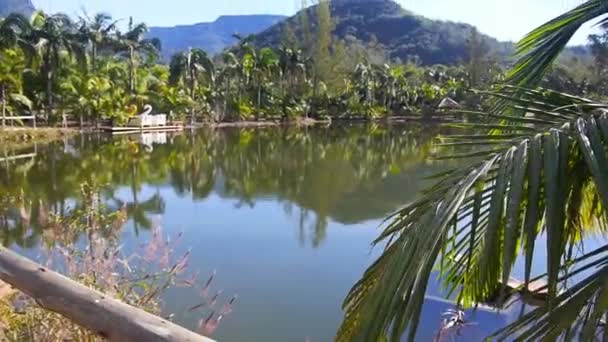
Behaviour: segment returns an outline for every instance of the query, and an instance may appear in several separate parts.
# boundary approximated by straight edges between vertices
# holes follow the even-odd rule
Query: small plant
[[[453,341],[457,340],[458,338],[462,336],[462,331],[466,328],[476,324],[468,322],[466,318],[466,314],[463,310],[459,309],[448,309],[441,315],[445,318],[442,319],[440,329],[437,335],[435,340],[436,342]]]

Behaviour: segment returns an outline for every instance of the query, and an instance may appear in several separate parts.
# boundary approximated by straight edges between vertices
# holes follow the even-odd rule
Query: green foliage
[[[528,34],[517,45],[517,54],[519,58],[514,67],[507,76],[507,81],[511,83],[523,86],[534,86],[540,83],[545,73],[562,52],[566,45],[579,28],[585,23],[602,16],[608,13],[608,8],[603,0],[588,0],[582,4],[539,27]],[[606,23],[606,18],[601,21]]]
[[[444,97],[450,97],[459,102],[481,104],[465,92],[472,84],[470,75],[474,74],[475,85],[486,87],[499,73],[483,66],[472,68],[473,62],[467,68],[438,66],[420,67],[412,63],[391,65],[378,64],[356,45],[335,38],[337,23],[332,16],[338,3],[323,2],[307,17],[302,17],[302,24],[310,25],[309,40],[302,46],[289,46],[256,48],[255,37],[234,36],[240,41],[236,46],[213,59],[200,49],[193,49],[175,54],[168,67],[157,63],[160,46],[158,40],[147,38],[147,25],[130,20],[127,32],[121,32],[111,17],[103,13],[90,17],[85,14],[75,21],[63,14],[47,15],[38,11],[29,21],[19,16],[10,16],[0,24],[0,54],[16,54],[17,58],[2,58],[0,81],[7,92],[5,109],[10,113],[23,109],[42,114],[51,123],[77,117],[82,125],[88,122],[122,125],[149,103],[163,113],[172,114],[171,119],[185,119],[188,114],[191,125],[202,121],[269,120],[294,120],[300,117],[352,116],[373,119],[385,116],[434,112]],[[486,61],[485,49],[475,48],[475,60]]]
[[[599,290],[604,278],[605,247],[593,252],[584,250],[585,239],[601,234],[607,223],[608,189],[606,182],[608,138],[608,118],[604,112],[595,110],[607,105],[547,90],[527,90],[516,88],[506,88],[491,95],[507,99],[528,113],[534,113],[533,117],[514,117],[502,112],[465,112],[470,116],[503,125],[504,129],[488,131],[475,123],[468,126],[479,127],[478,131],[442,137],[443,158],[464,158],[471,161],[465,166],[437,176],[436,184],[425,191],[423,197],[399,211],[387,221],[385,229],[375,243],[387,242],[387,249],[380,259],[371,267],[345,300],[346,317],[338,340],[377,340],[386,334],[394,340],[400,340],[402,334],[408,332],[410,340],[414,340],[428,282],[434,270],[450,297],[455,297],[460,305],[469,308],[486,301],[510,279],[513,265],[519,256],[526,258],[526,283],[542,278],[547,279],[547,285],[537,291],[548,290],[548,302],[495,335],[499,339],[523,338],[552,340],[565,333],[578,334],[580,323],[593,333],[604,328],[598,322],[607,309],[599,304]],[[543,244],[538,241],[546,241],[546,262],[542,268],[532,268],[532,260]],[[583,269],[590,271],[587,277],[575,276]],[[584,312],[595,312],[591,323]],[[581,249],[581,253],[567,252]]]
[[[25,68],[25,62],[24,57],[20,50],[14,49],[5,49],[0,52],[0,101],[2,101],[2,113],[6,115],[18,115],[20,110],[31,110],[33,105],[31,100],[26,97],[23,93],[23,83],[22,74]]]
[[[518,43],[519,60],[506,79],[517,86],[502,85],[498,92],[489,92],[501,105],[493,106],[491,112],[465,111],[474,123],[454,125],[465,130],[462,134],[440,137],[443,154],[438,158],[470,160],[467,165],[435,176],[436,184],[425,191],[420,199],[410,204],[390,217],[375,244],[386,242],[386,250],[353,288],[344,303],[345,315],[337,340],[400,341],[405,333],[410,341],[415,340],[428,283],[433,277],[443,284],[448,297],[455,298],[459,307],[471,308],[488,301],[497,293],[503,298],[516,261],[525,261],[525,284],[518,291],[532,295],[546,294],[546,301],[490,336],[488,340],[596,340],[606,336],[606,262],[608,257],[605,236],[608,219],[608,127],[607,104],[547,89],[531,89],[520,86],[535,86],[542,82],[584,93],[586,85],[579,86],[562,68],[553,65],[571,37],[584,23],[607,13],[604,1],[590,0],[534,30]],[[601,74],[605,50],[605,36],[591,36],[595,58]],[[601,238],[600,247],[591,251],[585,248],[588,240]],[[546,258],[540,267],[533,267],[533,260],[541,254]],[[547,285],[531,288],[527,285],[545,279]],[[572,58],[568,62],[576,65],[579,61]]]

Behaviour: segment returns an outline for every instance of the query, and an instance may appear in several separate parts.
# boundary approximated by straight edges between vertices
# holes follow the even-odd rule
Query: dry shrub
[[[161,314],[162,296],[165,291],[173,286],[198,288],[201,303],[184,310],[201,316],[197,332],[209,337],[215,332],[223,318],[231,313],[236,296],[222,305],[218,304],[220,292],[210,292],[215,273],[204,282],[188,270],[189,251],[182,255],[176,255],[175,250],[181,239],[182,233],[172,238],[165,235],[158,223],[153,226],[150,240],[128,255],[124,253],[118,238],[127,220],[125,210],[110,211],[103,205],[96,187],[85,185],[81,188],[83,200],[80,206],[72,209],[63,217],[50,215],[44,234],[45,243],[41,249],[41,259],[47,260],[46,265],[86,285],[124,302],[157,315]],[[0,301],[0,322],[2,326],[2,341],[99,341],[104,340],[94,333],[78,326],[66,318],[41,308],[34,300],[18,291]]]

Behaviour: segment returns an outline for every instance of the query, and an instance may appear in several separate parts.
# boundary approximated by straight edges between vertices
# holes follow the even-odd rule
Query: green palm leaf
[[[592,334],[603,326],[588,323],[601,321],[607,312],[608,295],[602,288],[607,271],[608,252],[606,248],[595,254],[581,255],[565,251],[581,250],[586,237],[602,234],[600,221],[605,223],[608,205],[608,117],[604,104],[549,91],[520,89],[515,92],[507,86],[498,96],[518,105],[528,113],[526,117],[508,116],[501,112],[486,114],[488,134],[484,140],[481,134],[441,137],[450,142],[449,149],[481,145],[472,152],[453,154],[447,158],[475,158],[464,167],[436,176],[437,184],[424,193],[421,199],[399,211],[388,220],[384,231],[376,243],[387,242],[387,251],[368,270],[345,300],[345,318],[337,340],[378,340],[387,336],[397,342],[406,331],[410,340],[414,340],[428,282],[434,269],[443,285],[464,307],[472,307],[487,300],[509,281],[515,261],[521,258],[525,261],[526,283],[543,278],[547,281],[548,303],[494,336],[507,339],[518,337],[537,339],[561,336],[566,333]],[[546,268],[537,275],[532,268],[534,255],[538,255],[538,239],[546,239]],[[576,269],[594,273],[585,279]],[[580,319],[583,313],[587,313],[584,322]],[[479,117],[483,113],[469,113]]]
[[[508,74],[506,79],[507,83],[528,86],[533,86],[538,84],[545,73],[559,55],[570,40],[583,24],[600,17],[608,13],[608,6],[605,0],[588,0],[577,7],[561,15],[539,27],[526,35],[523,39],[519,41],[516,47],[516,54],[519,58],[512,70]]]

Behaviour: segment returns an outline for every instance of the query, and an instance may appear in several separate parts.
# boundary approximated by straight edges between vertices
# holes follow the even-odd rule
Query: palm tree
[[[12,14],[4,18],[0,18],[0,48],[4,49],[18,46],[24,48],[26,47],[24,37],[29,31],[29,20],[21,14]]]
[[[88,47],[89,57],[92,72],[95,73],[97,69],[99,51],[114,44],[113,40],[114,36],[113,35],[117,30],[116,26],[119,21],[113,21],[111,15],[104,13],[98,13],[91,19],[85,12],[84,16],[79,18],[78,27],[78,33],[83,43]]]
[[[374,95],[373,92],[373,81],[374,75],[373,70],[373,66],[367,63],[360,63],[356,65],[356,66],[352,76],[353,78],[353,82],[358,90],[358,96],[364,104],[372,104]]]
[[[1,125],[3,129],[5,126],[5,120],[7,112],[10,112],[9,101],[20,104],[23,107],[31,109],[32,105],[31,101],[26,96],[22,94],[22,87],[23,83],[22,79],[22,75],[25,65],[23,55],[18,49],[5,49],[0,52],[0,90],[1,112]]]
[[[187,52],[182,52],[177,54],[172,57],[170,68],[170,73],[169,80],[170,84],[175,85],[182,79],[189,89],[191,100],[196,101],[196,92],[199,79],[203,73],[207,76],[212,86],[213,86],[215,78],[215,67],[206,52],[200,49],[191,49]],[[191,108],[191,123],[195,124],[195,117],[194,108]]]
[[[29,24],[26,18],[18,14],[12,14],[5,18],[0,19],[0,70],[0,100],[2,104],[2,127],[4,127],[7,110],[7,102],[9,96],[18,98],[29,101],[24,96],[20,94],[22,82],[21,75],[23,70],[22,57],[19,51],[15,50],[16,47],[23,47],[25,50],[27,45],[23,40],[23,36],[28,32]],[[18,93],[8,95],[9,87],[18,90]]]
[[[379,340],[386,337],[397,342],[405,332],[411,342],[415,339],[428,283],[433,275],[446,289],[450,298],[456,298],[458,306],[469,307],[484,302],[497,293],[503,298],[516,260],[523,260],[525,267],[525,282],[520,291],[546,294],[546,302],[490,337],[497,340],[594,340],[608,333],[606,322],[608,311],[608,243],[604,242],[599,248],[588,250],[584,247],[589,238],[605,238],[608,225],[608,105],[546,89],[525,89],[522,85],[532,86],[538,83],[559,53],[582,24],[608,13],[605,0],[590,0],[534,30],[517,44],[520,58],[507,79],[516,86],[503,85],[499,92],[489,93],[527,115],[517,116],[505,106],[497,106],[490,113],[464,112],[480,120],[475,123],[456,125],[467,130],[466,134],[443,137],[441,144],[448,152],[445,158],[463,158],[469,160],[465,166],[436,175],[437,182],[418,200],[391,216],[375,244],[386,243],[384,254],[370,267],[345,300],[345,318],[337,340]],[[532,268],[534,259],[545,254],[545,268]],[[546,285],[532,290],[528,284],[546,278]]]
[[[257,114],[259,115],[262,105],[262,90],[264,86],[269,80],[273,72],[278,69],[279,63],[279,58],[272,49],[268,48],[262,48],[255,56],[253,71],[254,76],[256,80],[257,86],[257,107],[258,109]]]
[[[287,89],[290,93],[294,91],[294,86],[297,82],[301,82],[301,78],[305,79],[307,70],[306,61],[303,57],[302,51],[284,47],[278,49],[279,59],[279,67],[283,79],[287,79],[288,86],[283,84],[281,88]]]
[[[466,114],[487,120],[496,119],[496,123],[470,124],[461,127],[494,131],[486,134],[467,134],[445,137],[444,148],[476,147],[463,153],[452,152],[446,157],[467,159],[466,166],[438,175],[438,182],[426,191],[423,197],[392,216],[384,231],[374,244],[387,243],[385,252],[352,290],[345,302],[346,317],[339,335],[340,340],[377,340],[386,334],[397,341],[406,330],[414,341],[428,283],[435,269],[439,280],[460,305],[468,307],[488,301],[496,292],[505,294],[515,261],[521,257],[525,262],[525,285],[546,277],[547,285],[534,291],[547,293],[547,303],[492,336],[498,339],[524,338],[552,340],[568,331],[592,336],[606,325],[600,324],[608,310],[603,301],[608,277],[608,243],[592,252],[584,248],[586,239],[604,235],[608,224],[608,116],[608,105],[544,89],[534,90],[506,87],[501,93],[491,94],[511,101],[535,117],[517,117],[498,112],[488,114],[472,112]],[[546,239],[546,269],[534,271],[531,262]]]
[[[224,89],[223,93],[224,101],[224,115],[230,115],[229,99],[233,96],[232,91],[232,87],[235,83],[238,88],[239,88],[237,96],[237,102],[240,102],[240,91],[242,75],[242,67],[241,63],[233,52],[227,52],[222,55],[223,61],[224,66],[219,74],[220,79]]]
[[[599,24],[608,24],[608,19],[605,14],[608,14],[608,7],[605,0],[587,0],[582,4],[567,12],[542,25],[531,32],[518,42],[516,52],[520,58],[507,76],[507,82],[523,86],[537,85],[570,40],[581,27],[586,23],[599,18],[602,18]]]
[[[137,84],[136,76],[137,60],[139,55],[144,55],[148,57],[154,57],[158,55],[161,49],[161,45],[160,40],[156,38],[148,39],[144,38],[148,30],[146,24],[142,23],[135,25],[133,22],[133,18],[130,19],[128,32],[118,34],[116,43],[118,52],[126,57],[129,65],[129,92],[134,95]]]
[[[47,15],[42,12],[36,12],[31,20],[31,27],[28,33],[27,39],[31,45],[35,47],[42,62],[40,72],[46,86],[46,112],[47,120],[52,112],[54,101],[54,86],[58,70],[60,67],[61,55],[64,51],[71,55],[75,56],[79,61],[84,61],[84,49],[76,37],[75,26],[71,19],[66,14],[61,14]]]

